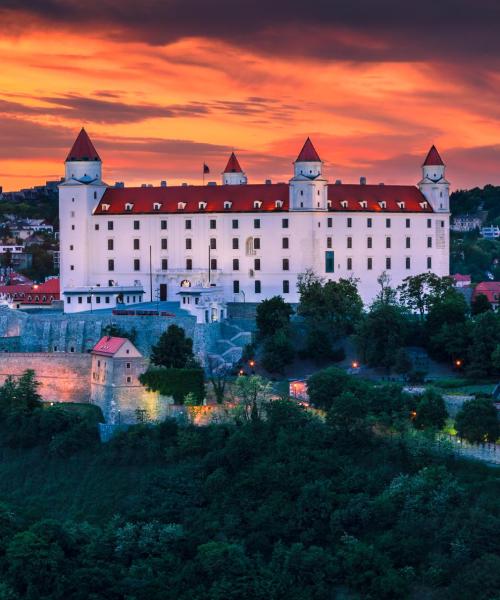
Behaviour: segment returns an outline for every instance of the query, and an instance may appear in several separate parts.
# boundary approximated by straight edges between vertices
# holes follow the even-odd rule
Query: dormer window
[[[379,201],[378,203],[381,209],[386,209],[386,201]]]
[[[421,202],[419,204],[422,209],[427,209],[428,207],[428,203],[425,201]]]
[[[232,202],[230,201],[225,201],[224,204],[224,209],[226,210],[231,209],[232,205]]]
[[[157,202],[153,203],[153,210],[155,211],[159,211],[161,208],[162,204]]]
[[[106,212],[107,211],[109,210],[110,206],[109,204],[104,203],[100,206],[102,206],[102,210]]]
[[[342,200],[341,202],[340,200],[341,207],[345,209],[348,208],[348,201],[346,200]]]
[[[177,206],[178,210],[184,210],[186,207],[186,203],[184,202],[178,202]]]
[[[254,201],[253,205],[254,209],[260,209],[262,206],[262,202],[257,200],[258,201]]]
[[[404,210],[405,208],[405,202],[403,201],[399,201],[400,202],[397,202],[398,207],[400,208],[398,209]]]
[[[203,201],[202,201],[198,203],[199,210],[205,210],[207,206],[207,203]]]
[[[359,202],[361,208],[363,209],[367,209],[367,201],[365,200]]]
[[[125,206],[125,210],[128,212],[132,211],[134,205],[131,203],[126,203]]]
[[[332,202],[333,201],[329,200],[327,201],[327,205],[329,209],[332,208]]]
[[[283,207],[283,201],[279,200],[276,200],[275,203],[275,208],[280,209]]]

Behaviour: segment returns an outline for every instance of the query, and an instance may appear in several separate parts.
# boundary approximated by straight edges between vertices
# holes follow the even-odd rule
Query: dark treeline
[[[396,385],[370,387],[329,370],[311,382],[312,400],[327,411],[324,420],[285,400],[268,404],[265,419],[253,412],[250,419],[205,427],[181,426],[170,420],[155,426],[137,425],[104,445],[93,442],[85,425],[71,421],[72,442],[61,454],[52,443],[61,434],[45,426],[38,445],[22,441],[31,421],[38,428],[43,410],[53,416],[54,407],[40,408],[27,375],[20,388],[10,384],[0,397],[0,430],[6,432],[6,422],[16,410],[8,398],[25,399],[18,418],[24,425],[8,439],[1,438],[0,489],[0,599],[93,600],[245,600],[402,599],[418,596],[435,599],[488,600],[500,593],[500,481],[496,471],[456,460],[410,423],[415,402]],[[443,418],[434,408],[418,428]],[[426,405],[440,408],[434,397],[427,396]]]

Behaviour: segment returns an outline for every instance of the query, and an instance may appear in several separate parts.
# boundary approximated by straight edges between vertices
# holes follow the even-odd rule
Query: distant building
[[[41,284],[24,284],[0,285],[0,295],[12,302],[15,308],[22,308],[25,306],[32,306],[49,307],[60,298],[59,278],[52,278]]]
[[[471,276],[469,275],[457,273],[452,275],[453,278],[455,283],[455,287],[459,288],[471,286]]]
[[[500,282],[489,281],[478,283],[474,290],[472,297],[472,302],[480,295],[485,295],[492,306],[496,311],[500,303]]]
[[[450,228],[452,231],[459,232],[468,232],[476,230],[481,227],[482,221],[480,217],[476,215],[464,214],[466,215],[458,215],[453,217],[451,221]]]
[[[483,238],[488,239],[495,239],[500,237],[500,227],[491,225],[492,226],[486,226],[481,228],[480,233]]]

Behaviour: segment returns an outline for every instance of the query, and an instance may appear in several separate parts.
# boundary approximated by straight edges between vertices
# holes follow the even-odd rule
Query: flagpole
[[[202,169],[203,173],[202,172],[203,182],[203,187],[205,184],[205,163],[204,161]]]

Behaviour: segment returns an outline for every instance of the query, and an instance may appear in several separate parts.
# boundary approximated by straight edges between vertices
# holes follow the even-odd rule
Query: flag
[[[210,170],[207,164],[205,162],[203,165],[203,174],[207,174],[210,173]]]

